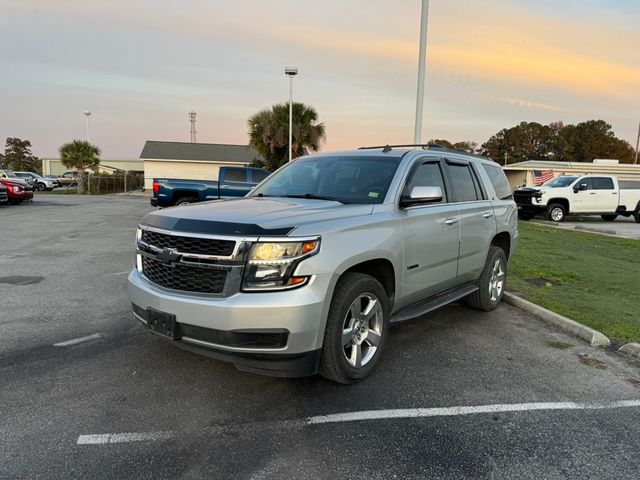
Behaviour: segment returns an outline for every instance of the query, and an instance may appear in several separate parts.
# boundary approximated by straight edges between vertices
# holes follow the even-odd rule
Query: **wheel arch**
[[[557,198],[552,198],[548,200],[547,204],[547,208],[553,204],[558,204],[564,207],[565,209],[565,214],[569,215],[570,211],[570,203],[568,199],[561,197],[555,197]]]
[[[511,251],[511,236],[509,232],[504,231],[496,234],[491,241],[490,246],[496,246],[500,248],[505,252],[507,259],[511,258],[510,257]]]

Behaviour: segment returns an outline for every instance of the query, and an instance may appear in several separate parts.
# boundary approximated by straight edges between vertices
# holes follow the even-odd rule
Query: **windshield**
[[[563,176],[556,178],[545,183],[542,185],[544,186],[553,188],[566,187],[572,184],[578,177],[572,176]]]
[[[303,198],[338,201],[343,203],[372,204],[382,203],[400,161],[400,157],[345,157],[331,156],[329,157],[311,157],[298,159],[272,175],[259,187],[252,192],[251,196]]]

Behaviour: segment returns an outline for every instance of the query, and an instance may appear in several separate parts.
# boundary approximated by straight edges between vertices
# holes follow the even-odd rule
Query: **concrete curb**
[[[573,227],[575,228],[573,229],[577,230],[596,233],[600,233],[615,236],[617,236],[617,232],[614,230],[602,229],[594,227],[585,226],[579,225]]]
[[[618,352],[622,353],[628,356],[633,357],[636,359],[640,360],[640,344],[636,343],[627,343],[618,349]]]
[[[527,312],[556,327],[588,342],[593,346],[600,347],[610,347],[610,340],[601,333],[589,327],[583,325],[577,322],[523,299],[509,292],[504,292],[504,300],[509,304]]]

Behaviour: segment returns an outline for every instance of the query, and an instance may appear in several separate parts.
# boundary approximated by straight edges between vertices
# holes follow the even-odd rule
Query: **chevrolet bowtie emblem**
[[[181,257],[177,252],[177,250],[173,248],[169,248],[165,247],[162,250],[158,252],[156,257],[158,261],[167,264],[175,262]]]

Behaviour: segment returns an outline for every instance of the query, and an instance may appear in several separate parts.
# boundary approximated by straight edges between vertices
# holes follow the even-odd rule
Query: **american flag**
[[[535,186],[539,186],[550,180],[554,178],[554,175],[553,170],[535,170],[533,171],[534,179],[534,184]]]

